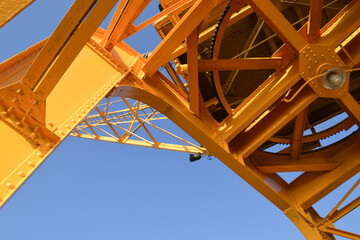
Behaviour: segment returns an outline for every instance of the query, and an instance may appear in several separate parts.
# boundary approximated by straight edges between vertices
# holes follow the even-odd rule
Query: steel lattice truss
[[[109,96],[106,103],[98,104],[95,108],[96,114],[87,115],[73,131],[70,135],[76,137],[106,141],[139,146],[150,147],[160,149],[184,152],[205,154],[205,149],[194,144],[160,127],[161,121],[168,120],[164,115],[147,105],[138,101],[134,101],[130,99],[122,98],[119,100],[112,100],[118,98]],[[173,140],[179,144],[170,143]],[[121,109],[114,111],[109,109]],[[162,142],[166,139],[167,143]]]

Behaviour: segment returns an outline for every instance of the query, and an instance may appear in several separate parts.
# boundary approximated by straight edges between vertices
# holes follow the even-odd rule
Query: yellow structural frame
[[[360,56],[359,44],[360,2],[353,0],[324,28],[320,29],[323,0],[310,0],[309,21],[297,32],[270,0],[233,0],[231,4],[238,10],[228,19],[230,24],[255,11],[285,43],[285,50],[269,58],[234,60],[198,60],[197,45],[212,34],[213,28],[201,32],[199,26],[206,16],[216,7],[226,1],[213,0],[179,1],[163,13],[136,27],[132,24],[150,1],[122,0],[107,30],[99,29],[99,25],[117,2],[116,0],[76,0],[55,31],[49,38],[18,54],[0,65],[0,157],[0,207],[57,146],[109,92],[116,88],[118,96],[139,100],[165,115],[281,210],[299,229],[307,239],[335,239],[333,234],[359,240],[360,235],[334,228],[333,223],[360,205],[360,197],[339,210],[338,208],[357,184],[326,217],[321,218],[312,207],[320,199],[359,172],[360,144],[358,132],[341,144],[341,149],[330,150],[324,155],[311,154],[304,156],[300,155],[305,112],[310,103],[319,97],[334,98],[351,117],[351,121],[360,125],[360,105],[349,93],[348,82],[336,90],[325,89],[321,84],[321,78],[324,71],[334,67],[345,69],[348,73],[359,68]],[[214,120],[200,97],[198,79],[198,72],[211,70],[216,71],[227,69],[262,69],[266,67],[276,69],[275,73],[238,108],[226,107],[230,116],[220,123]],[[121,40],[164,16],[174,14],[186,8],[190,8],[155,49],[147,60]],[[256,149],[293,118],[297,119],[291,156],[295,161],[277,159],[265,154],[260,156]],[[188,62],[183,69],[188,75],[189,87],[188,91],[176,81],[172,82],[159,73],[158,69],[187,50]],[[309,171],[303,178],[289,184],[275,174],[280,169],[287,171]],[[315,58],[321,56],[323,60],[315,61],[308,58],[310,54]],[[339,48],[347,58],[340,57]],[[295,94],[288,96],[290,88]]]

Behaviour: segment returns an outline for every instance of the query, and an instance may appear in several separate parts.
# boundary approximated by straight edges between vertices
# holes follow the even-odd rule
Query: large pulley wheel
[[[359,61],[356,56],[358,36],[351,36],[358,26],[354,24],[349,27],[343,17],[353,8],[359,9],[359,5],[354,1],[343,2],[344,9],[334,9],[331,4],[324,3],[323,7],[294,5],[276,9],[277,15],[268,15],[274,11],[273,5],[256,1],[247,1],[255,12],[245,17],[234,26],[231,20],[234,16],[246,8],[245,1],[232,0],[225,8],[217,24],[210,46],[209,59],[219,64],[218,68],[210,72],[212,85],[216,93],[216,97],[220,111],[213,112],[216,118],[224,122],[238,113],[249,102],[269,84],[274,81],[280,81],[285,78],[290,83],[273,87],[281,88],[276,96],[270,96],[278,99],[265,108],[261,115],[253,121],[267,124],[271,119],[266,115],[266,111],[271,112],[278,105],[289,110],[295,116],[291,120],[278,125],[274,122],[278,131],[259,146],[247,152],[247,156],[257,150],[285,155],[290,159],[297,159],[302,154],[308,154],[332,144],[339,142],[346,136],[357,130],[360,119],[356,104],[360,101],[360,75],[358,71]],[[304,97],[302,107],[294,107],[296,100]],[[226,68],[221,68],[220,60],[225,60],[231,65]],[[306,21],[309,16],[304,15],[301,19],[300,13],[307,11],[310,16],[310,22]],[[236,138],[245,137],[249,135],[243,132]],[[296,17],[288,17],[294,12],[298,13]],[[340,132],[349,130],[345,135]],[[306,93],[309,99],[305,99]],[[262,158],[267,155],[261,154]]]

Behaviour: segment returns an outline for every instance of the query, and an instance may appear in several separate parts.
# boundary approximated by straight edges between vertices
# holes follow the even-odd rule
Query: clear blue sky
[[[0,240],[11,240],[26,239],[30,240],[85,239],[162,240],[237,239],[304,239],[300,233],[281,211],[215,158],[211,161],[204,159],[190,164],[187,154],[94,141],[68,137],[35,172],[0,210]],[[0,58],[1,62],[50,35],[73,2],[68,0],[38,0],[0,31],[0,41],[1,45]],[[151,28],[144,30],[146,41],[138,36],[130,38],[128,43],[142,53],[152,50],[159,39]],[[150,5],[148,13],[153,14],[158,11],[157,1],[153,1]],[[101,26],[106,28],[109,19]]]

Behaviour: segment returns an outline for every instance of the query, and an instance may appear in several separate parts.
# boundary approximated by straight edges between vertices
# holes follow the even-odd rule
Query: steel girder
[[[0,177],[0,204],[4,203],[25,180],[67,135],[71,133],[80,122],[87,123],[86,115],[96,108],[103,122],[112,127],[104,114],[95,106],[105,97],[114,94],[118,97],[135,99],[146,104],[170,119],[205,148],[201,150],[214,155],[285,213],[308,239],[334,239],[334,234],[359,240],[359,235],[335,228],[333,223],[357,207],[360,203],[359,198],[339,209],[341,204],[360,182],[357,182],[327,216],[321,218],[312,206],[359,171],[359,132],[320,153],[314,151],[305,154],[300,150],[306,139],[303,135],[309,105],[319,98],[334,98],[343,111],[349,114],[351,123],[360,125],[360,107],[357,99],[350,93],[349,74],[358,69],[360,60],[359,39],[359,22],[360,2],[354,0],[349,3],[321,29],[321,15],[325,2],[316,0],[309,1],[309,19],[298,31],[283,15],[281,7],[268,0],[232,0],[228,8],[232,13],[222,19],[224,26],[230,26],[255,11],[285,44],[270,57],[231,59],[218,59],[220,46],[215,39],[212,59],[199,60],[199,44],[215,31],[221,37],[225,30],[215,26],[202,29],[206,17],[216,8],[227,3],[215,0],[179,1],[163,13],[136,27],[132,24],[149,2],[122,1],[107,31],[97,28],[116,2],[108,0],[90,1],[77,0],[51,37],[8,60],[0,66],[1,79],[0,100],[1,116],[1,154],[6,161],[1,160]],[[223,91],[218,72],[226,70],[261,69],[266,68],[276,69],[274,73],[239,106],[232,108]],[[167,15],[175,15],[174,26],[147,59],[121,41],[146,25]],[[213,71],[215,91],[228,116],[220,121],[216,121],[200,94],[199,73],[203,71]],[[290,141],[291,147],[288,159],[257,151],[266,141],[276,139],[275,134],[295,117],[294,133]],[[187,62],[177,68],[178,72],[187,78],[189,88],[184,87],[174,72],[169,80],[157,70],[166,65],[171,71],[170,61],[179,56],[187,50]],[[344,69],[347,73],[347,78],[341,87],[334,89],[325,88],[322,83],[323,73],[332,68]],[[287,183],[277,175],[277,171],[306,171],[303,175],[291,183]],[[134,118],[138,118],[137,112],[128,103],[128,108]],[[85,66],[91,66],[90,71],[80,71]],[[186,13],[180,18],[179,13],[186,9]],[[156,140],[152,139],[155,147],[159,147]],[[144,121],[137,120],[145,128]],[[122,141],[125,135],[116,137]]]

